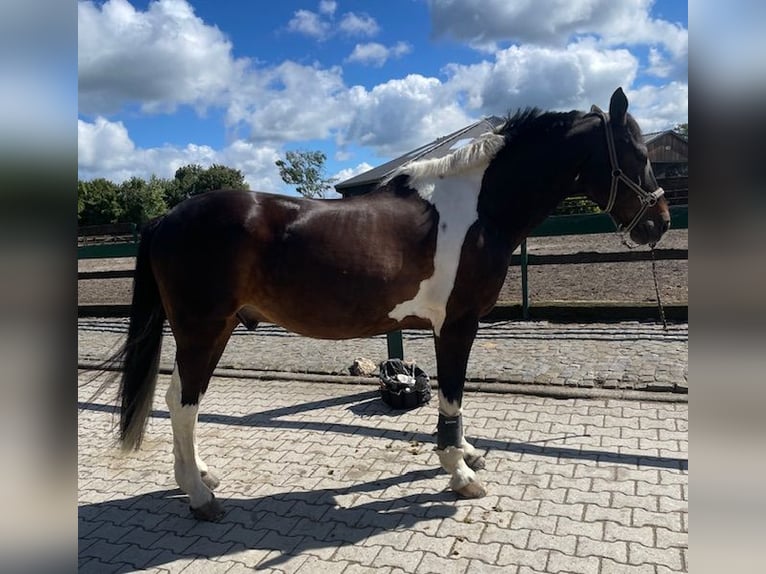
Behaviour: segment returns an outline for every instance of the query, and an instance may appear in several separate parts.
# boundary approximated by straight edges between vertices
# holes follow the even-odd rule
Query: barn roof
[[[379,182],[396,169],[409,162],[419,159],[428,159],[444,157],[453,151],[470,143],[483,134],[494,129],[502,124],[506,120],[496,116],[489,116],[452,133],[446,136],[442,137],[372,169],[357,175],[335,185],[335,189],[342,195],[355,195],[354,190],[368,187]]]
[[[653,142],[668,134],[688,144],[687,140],[686,140],[676,132],[673,130],[665,130],[663,131],[651,132],[643,134],[644,142],[646,145],[650,145]]]

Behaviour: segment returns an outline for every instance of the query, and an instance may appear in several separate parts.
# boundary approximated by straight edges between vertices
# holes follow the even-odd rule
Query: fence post
[[[404,359],[402,331],[394,331],[387,333],[388,358],[391,359],[395,358]]]
[[[522,292],[522,316],[523,320],[529,320],[529,308],[528,285],[528,267],[527,244],[526,239],[524,239],[521,244],[521,270]]]

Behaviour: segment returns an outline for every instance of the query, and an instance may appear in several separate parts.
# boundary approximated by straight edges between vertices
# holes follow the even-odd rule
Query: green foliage
[[[103,177],[88,181],[78,181],[77,194],[77,207],[78,225],[96,225],[112,223],[134,223],[140,226],[155,217],[161,215],[188,197],[208,191],[219,189],[250,189],[241,171],[225,166],[215,164],[206,169],[197,164],[190,164],[177,169],[174,179],[165,179],[152,175],[148,181],[135,176],[117,185]]]
[[[673,129],[673,131],[684,139],[688,141],[688,121],[687,123],[683,123],[676,125]]]
[[[205,169],[196,164],[190,164],[177,169],[173,180],[166,186],[164,198],[167,206],[171,208],[192,196],[209,191],[221,189],[249,189],[249,186],[240,170],[221,165],[214,164],[209,168]]]
[[[78,197],[78,225],[95,225],[113,223],[117,221],[119,215],[118,186],[103,177],[89,181],[78,181],[77,193]]]
[[[279,169],[280,176],[285,183],[296,186],[296,191],[307,198],[322,198],[326,196],[326,192],[338,179],[325,177],[325,167],[326,155],[320,151],[287,151],[285,160],[279,159],[275,163]]]
[[[169,181],[152,176],[148,182],[141,178],[133,177],[121,184],[118,189],[118,197],[119,211],[118,222],[133,222],[140,226],[157,216],[161,215],[167,211],[167,206],[164,199],[164,191]]]
[[[597,205],[588,198],[584,196],[572,196],[564,199],[557,207],[553,214],[554,215],[586,214],[591,213],[597,213],[601,210]]]

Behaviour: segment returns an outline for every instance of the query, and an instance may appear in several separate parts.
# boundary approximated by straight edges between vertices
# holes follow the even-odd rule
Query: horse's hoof
[[[203,482],[211,491],[216,489],[220,485],[220,481],[215,475],[208,471],[202,471],[201,474],[201,478]]]
[[[192,514],[196,519],[205,521],[216,522],[220,520],[226,512],[224,508],[213,496],[209,502],[197,508],[190,507]]]
[[[472,470],[476,471],[484,469],[486,464],[484,457],[480,455],[477,455],[473,457],[467,457],[464,459],[466,463]]]
[[[465,498],[473,499],[474,498],[480,498],[484,497],[487,493],[486,488],[478,481],[473,481],[475,482],[470,482],[464,486],[455,490],[460,497]]]

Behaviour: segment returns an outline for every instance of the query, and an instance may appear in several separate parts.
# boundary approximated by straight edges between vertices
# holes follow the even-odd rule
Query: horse
[[[496,303],[515,247],[569,195],[585,194],[612,216],[619,230],[638,244],[656,244],[671,224],[667,203],[652,171],[639,126],[628,112],[628,99],[620,87],[611,96],[608,114],[594,105],[589,112],[544,112],[537,108],[519,110],[496,129],[442,158],[417,160],[397,168],[369,194],[341,199],[316,200],[241,190],[220,190],[194,196],[144,227],[138,248],[128,334],[123,348],[113,358],[121,363],[119,439],[124,450],[139,449],[155,392],[164,320],[168,321],[178,349],[166,398],[172,426],[175,480],[188,497],[191,511],[197,519],[215,521],[225,512],[212,493],[220,481],[199,456],[195,434],[199,406],[230,335],[239,322],[253,330],[260,322],[271,322],[303,336],[335,340],[373,336],[403,329],[424,329],[433,331],[437,364],[438,394],[437,451],[441,466],[450,474],[449,487],[461,497],[478,498],[487,493],[476,472],[484,467],[484,458],[463,434],[461,413],[466,366],[480,320]]]

